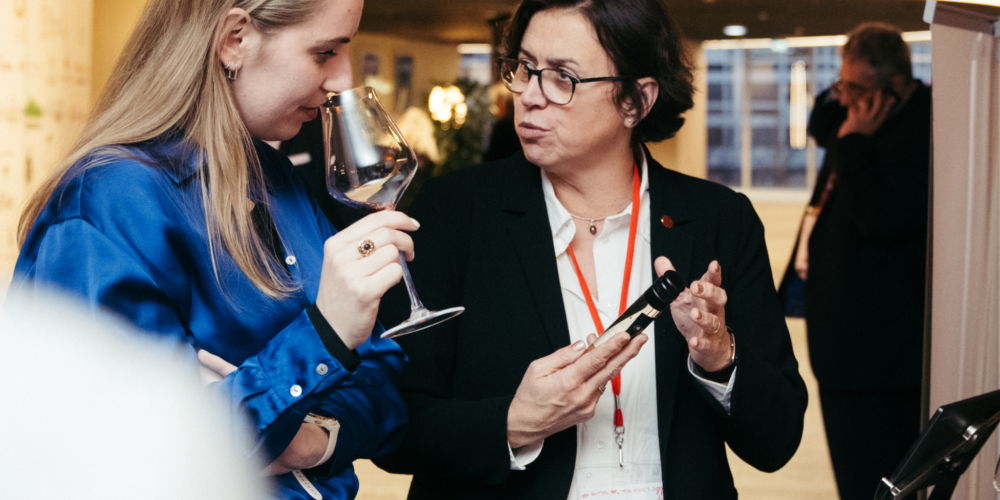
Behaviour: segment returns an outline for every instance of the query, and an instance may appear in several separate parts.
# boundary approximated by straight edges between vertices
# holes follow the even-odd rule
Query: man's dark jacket
[[[836,139],[845,112],[834,102],[819,108],[810,125],[814,136],[828,150],[813,199],[815,204],[831,172],[836,174],[834,185],[816,222],[809,243],[809,267],[806,285],[806,313],[811,364],[821,388],[843,390],[912,388],[921,386],[929,186],[931,90],[918,81],[918,88],[873,136],[852,134]]]
[[[467,311],[456,319],[398,340],[410,358],[401,389],[411,417],[408,437],[396,454],[375,462],[389,471],[414,474],[409,499],[566,499],[574,471],[577,447],[575,426],[546,438],[540,456],[523,471],[510,471],[505,426],[509,407],[529,363],[571,343],[539,170],[520,153],[506,160],[461,171],[427,183],[410,214],[423,224],[414,234],[416,257],[411,267],[421,299],[434,310],[463,304]],[[655,322],[657,413],[665,498],[678,499],[736,499],[724,442],[748,463],[766,472],[778,469],[792,457],[800,441],[807,396],[776,296],[761,224],[747,198],[719,185],[672,172],[649,160],[651,255],[669,257],[685,280],[700,278],[714,258],[721,263],[723,287],[728,291],[727,323],[735,330],[738,362],[729,415],[686,369],[687,345],[668,315]],[[389,327],[409,314],[409,303],[399,289],[392,289],[383,302],[381,318]],[[673,224],[661,222],[668,215]]]

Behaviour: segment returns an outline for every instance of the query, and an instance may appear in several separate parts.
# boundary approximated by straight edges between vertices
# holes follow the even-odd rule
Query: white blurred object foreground
[[[34,293],[29,301],[10,295],[0,313],[0,497],[14,499],[235,499],[246,500],[272,497],[270,487],[255,471],[254,465],[237,454],[230,416],[200,387],[194,363],[173,343],[162,342],[134,330],[118,320],[89,311],[62,297]]]

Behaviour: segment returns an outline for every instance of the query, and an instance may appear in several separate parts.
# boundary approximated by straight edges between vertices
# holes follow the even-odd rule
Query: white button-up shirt
[[[569,498],[575,500],[587,493],[591,496],[604,490],[625,488],[653,492],[653,496],[638,494],[629,498],[655,498],[656,487],[662,493],[658,429],[654,326],[650,325],[645,331],[650,340],[623,369],[620,401],[624,419],[624,468],[619,466],[619,456],[613,422],[614,398],[610,390],[600,398],[594,418],[577,426],[577,444],[576,467]],[[542,178],[544,194],[552,233],[560,282],[571,342],[585,340],[590,333],[597,333],[574,266],[566,250],[575,236],[576,226],[570,214],[556,197],[552,184],[543,172]],[[596,275],[596,306],[603,325],[607,328],[618,316],[632,210],[631,204],[620,213],[606,218],[601,234],[595,241],[593,251]],[[647,164],[641,166],[640,207],[627,304],[639,298],[653,282]],[[689,356],[688,369],[728,411],[735,370],[726,386],[696,376]],[[522,470],[537,458],[544,444],[519,449],[511,454],[511,469]],[[660,318],[670,322],[669,311]]]

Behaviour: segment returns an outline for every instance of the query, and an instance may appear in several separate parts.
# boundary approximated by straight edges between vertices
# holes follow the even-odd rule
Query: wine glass
[[[332,95],[320,109],[323,129],[327,187],[329,194],[337,200],[349,206],[371,213],[383,210],[393,210],[418,169],[416,155],[380,103],[372,87],[361,87]],[[392,338],[411,333],[434,325],[456,316],[464,311],[464,307],[454,307],[439,311],[430,311],[421,302],[416,292],[406,263],[401,252],[400,260],[403,270],[403,277],[411,303],[411,315],[406,321],[382,334],[381,338]]]

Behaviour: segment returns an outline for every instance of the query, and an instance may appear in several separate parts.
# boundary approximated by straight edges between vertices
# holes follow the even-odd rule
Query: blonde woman
[[[79,140],[53,174],[29,200],[18,230],[21,247],[12,292],[35,283],[71,291],[95,307],[107,308],[154,335],[174,338],[204,352],[201,361],[226,377],[212,386],[225,391],[237,421],[248,415],[257,439],[244,451],[264,456],[284,498],[354,498],[358,485],[350,462],[386,453],[398,443],[406,418],[395,384],[405,359],[395,342],[381,339],[375,316],[382,294],[400,279],[399,250],[413,258],[412,240],[403,232],[417,229],[416,222],[396,211],[371,215],[338,233],[320,213],[283,156],[262,142],[291,139],[304,122],[314,118],[327,93],[352,85],[347,45],[357,30],[364,0],[150,0]],[[141,419],[142,407],[123,417]]]

